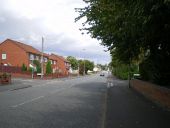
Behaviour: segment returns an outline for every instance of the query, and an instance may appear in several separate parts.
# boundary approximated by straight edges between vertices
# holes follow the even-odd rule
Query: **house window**
[[[6,59],[6,54],[4,53],[3,52],[2,57],[3,60]]]
[[[49,61],[48,60],[45,56],[44,61],[45,62]]]
[[[36,60],[39,60],[39,56],[36,56]]]
[[[52,59],[51,61],[50,59],[51,63],[52,65],[53,63]]]
[[[56,61],[54,61],[54,64],[56,64]]]
[[[30,60],[34,60],[34,55],[32,54],[30,54]]]

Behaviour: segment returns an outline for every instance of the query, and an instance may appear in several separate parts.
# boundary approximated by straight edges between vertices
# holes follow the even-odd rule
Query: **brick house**
[[[69,61],[68,61],[63,57],[55,54],[51,54],[49,58],[51,62],[53,69],[53,73],[60,73],[65,75],[69,75],[70,64]]]
[[[41,52],[35,48],[29,45],[27,45],[23,43],[9,39],[6,40],[0,44],[0,51],[1,57],[0,64],[3,65],[16,66],[21,68],[24,63],[27,67],[27,68],[32,64],[33,60],[36,60],[41,61]],[[69,63],[67,60],[60,56],[54,54],[48,55],[50,54],[43,53],[44,63],[44,71],[45,73],[46,65],[47,61],[49,60],[51,61],[53,73],[60,73],[64,75],[68,75],[69,67]]]

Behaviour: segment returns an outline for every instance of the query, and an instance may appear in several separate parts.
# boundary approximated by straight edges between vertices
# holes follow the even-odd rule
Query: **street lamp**
[[[79,65],[79,59],[78,62],[78,78],[79,76],[79,70],[80,72]]]
[[[83,75],[85,75],[85,56],[84,59],[84,70]],[[84,52],[86,49],[83,49]]]
[[[41,53],[42,51],[41,56],[41,79],[43,79],[44,69],[43,71],[44,61],[43,53],[44,47],[44,38],[42,36],[42,49]]]

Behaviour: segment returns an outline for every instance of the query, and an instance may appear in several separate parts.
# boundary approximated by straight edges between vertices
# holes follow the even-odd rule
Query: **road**
[[[106,95],[106,79],[103,77],[93,75],[93,76],[82,77],[74,79],[47,80],[24,80],[17,82],[13,81],[18,84],[29,85],[25,88],[22,88],[9,90],[0,92],[0,128],[101,128],[104,124],[104,112],[106,101],[105,99]]]
[[[108,80],[104,77],[102,77],[97,74],[73,79],[69,78],[65,79],[41,80],[17,79],[13,81],[13,85],[9,86],[5,86],[0,89],[0,128],[170,128],[170,112],[159,107],[154,104],[141,95],[136,92],[132,89],[128,87],[128,82],[116,79],[112,79]],[[108,82],[114,83],[108,88]]]

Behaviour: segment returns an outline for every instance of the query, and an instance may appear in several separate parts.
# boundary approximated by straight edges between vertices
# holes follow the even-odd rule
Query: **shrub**
[[[138,73],[138,69],[137,65],[131,65],[130,68],[130,72],[129,69],[129,65],[121,64],[117,65],[116,65],[113,70],[112,73],[116,76],[121,79],[126,80],[128,79],[129,71],[130,73],[130,77],[132,77],[134,73]]]
[[[48,60],[46,67],[46,74],[51,74],[52,72],[51,62],[49,61]]]
[[[22,71],[27,71],[27,68],[25,64],[23,62],[22,67]]]
[[[36,67],[36,71],[37,73],[41,73],[41,65],[39,61],[37,60],[33,60],[33,63]]]

